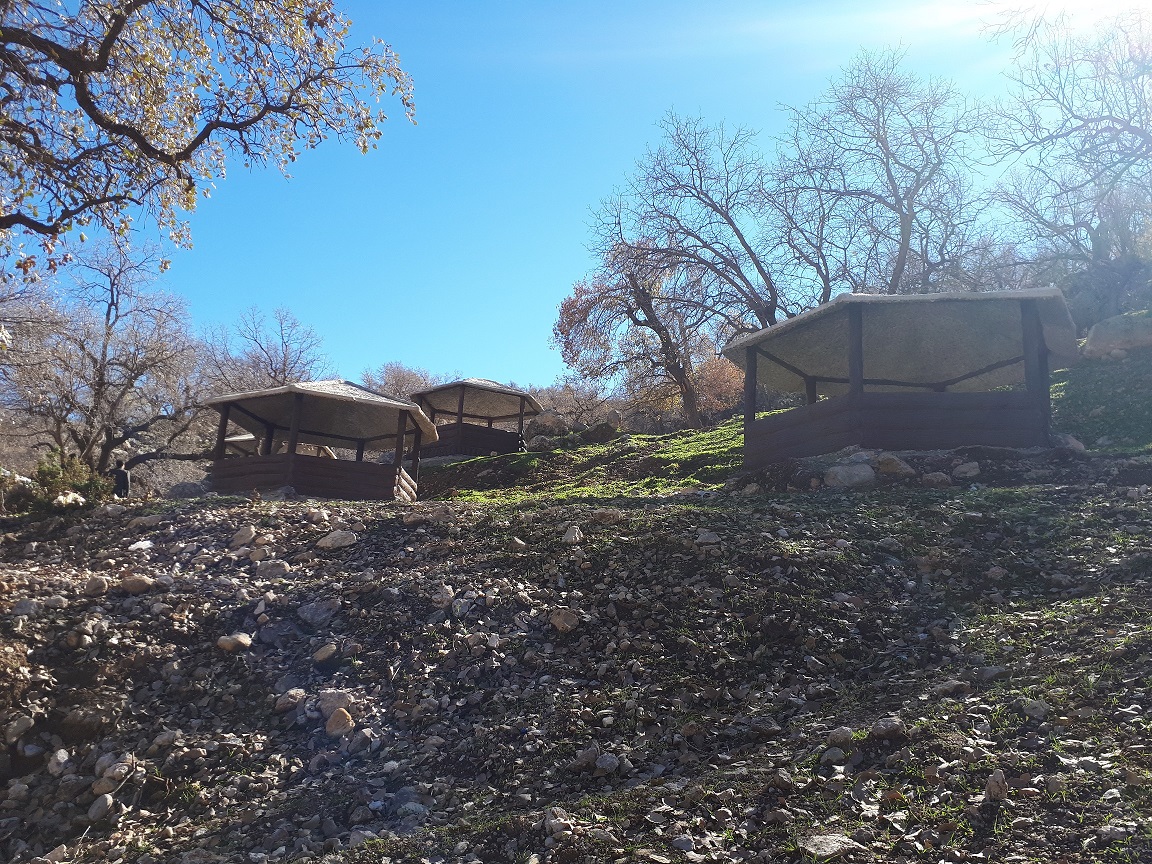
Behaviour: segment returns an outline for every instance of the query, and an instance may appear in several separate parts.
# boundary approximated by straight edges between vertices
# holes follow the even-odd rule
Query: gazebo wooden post
[[[290,456],[295,456],[297,452],[299,441],[299,434],[304,394],[295,392],[294,396],[290,419],[289,435],[287,445],[287,451]]]
[[[819,400],[816,381],[810,377],[804,378],[806,401],[807,404],[814,404]]]
[[[744,392],[744,425],[746,446],[750,435],[750,430],[756,418],[757,374],[757,348],[747,348],[746,353]]]
[[[414,433],[411,462],[411,475],[413,482],[418,484],[419,477],[420,457],[420,449],[422,437],[422,430],[418,423],[417,424]]]
[[[359,462],[363,462],[366,445],[366,442],[363,438],[357,441],[355,461]]]
[[[463,425],[466,388],[461,385],[457,411],[457,424]]]
[[[1044,340],[1043,328],[1037,303],[1033,300],[1022,300],[1021,305],[1022,341],[1026,390],[1040,400],[1043,411],[1043,432],[1046,437],[1049,431],[1051,403],[1048,350]]]
[[[396,442],[393,463],[397,472],[397,484],[399,481],[399,473],[402,469],[402,459],[404,451],[404,438],[409,416],[409,412],[405,410],[401,410],[398,414],[398,418],[396,436]]]
[[[847,311],[849,328],[848,351],[849,386],[851,394],[859,394],[863,392],[864,375],[863,362],[862,307],[855,303],[849,305]]]
[[[526,398],[521,395],[520,402],[518,420],[518,434],[522,439],[524,431],[524,426],[526,402]]]
[[[265,424],[265,434],[260,449],[261,455],[271,455],[275,430],[272,424]]]
[[[291,486],[294,480],[296,458],[299,439],[300,424],[304,394],[295,392],[291,412],[289,434],[287,444],[287,461],[286,484]]]
[[[229,421],[230,407],[230,403],[225,403],[220,410],[220,418],[216,443],[214,450],[213,457],[215,461],[219,461],[225,458],[226,442],[226,434]]]

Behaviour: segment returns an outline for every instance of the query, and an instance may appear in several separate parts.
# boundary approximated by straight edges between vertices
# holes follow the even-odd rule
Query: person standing
[[[118,459],[115,464],[115,467],[109,474],[113,481],[113,495],[117,498],[125,498],[129,497],[131,489],[131,474],[125,467],[124,460]]]

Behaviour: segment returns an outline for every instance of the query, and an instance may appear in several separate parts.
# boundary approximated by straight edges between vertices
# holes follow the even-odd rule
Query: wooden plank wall
[[[969,445],[1020,447],[1047,445],[1047,412],[1043,399],[1034,394],[1016,391],[968,393],[859,393],[826,400],[757,420],[746,433],[744,466],[754,468],[788,459],[829,453],[852,444],[879,449],[947,449]]]
[[[745,432],[744,463],[749,469],[791,458],[835,451],[856,442],[854,397],[846,396],[835,399],[829,399],[759,419]]]
[[[392,500],[397,494],[396,472],[392,465],[297,455],[289,478],[289,458],[287,454],[219,460],[213,463],[208,474],[212,490],[223,493],[244,493],[256,489],[270,489],[290,484],[301,495],[352,500]],[[416,483],[403,471],[404,484],[402,497],[406,500],[416,500]]]
[[[209,481],[213,491],[224,493],[240,493],[262,488],[268,489],[286,485],[288,457],[286,453],[265,456],[256,456],[224,459],[213,462],[209,470]]]
[[[486,456],[494,451],[498,453],[510,453],[519,451],[520,437],[517,432],[465,423],[466,424],[443,424],[437,426],[439,441],[421,448],[421,458],[449,455]]]
[[[346,460],[333,460],[297,455],[292,484],[300,494],[356,500],[390,500],[394,498],[395,476],[395,466],[370,462],[357,462]]]

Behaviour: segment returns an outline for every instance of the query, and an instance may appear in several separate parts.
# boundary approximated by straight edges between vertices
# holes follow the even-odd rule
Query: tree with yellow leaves
[[[0,241],[9,276],[59,264],[55,239],[73,227],[96,224],[113,233],[126,232],[134,215],[146,211],[179,243],[187,243],[188,231],[183,216],[223,173],[229,156],[249,165],[273,164],[283,170],[302,152],[330,136],[353,141],[362,151],[373,147],[386,116],[377,104],[382,96],[394,95],[410,117],[413,110],[411,82],[392,49],[380,41],[359,49],[348,45],[349,21],[327,0],[0,0]],[[20,246],[19,231],[38,239],[39,250]]]

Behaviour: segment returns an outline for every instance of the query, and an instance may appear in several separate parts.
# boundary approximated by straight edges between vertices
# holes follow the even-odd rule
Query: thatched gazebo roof
[[[467,378],[416,392],[410,395],[414,401],[434,416],[438,414],[458,416],[462,409],[464,418],[499,421],[515,420],[521,416],[521,406],[523,406],[523,416],[533,416],[542,413],[543,409],[535,398],[525,391],[503,385],[487,379]]]
[[[746,369],[749,348],[757,350],[755,381],[773,390],[805,392],[806,380],[813,381],[820,395],[835,396],[849,391],[849,310],[855,307],[860,313],[864,378],[869,386],[892,392],[945,387],[950,391],[983,391],[1024,381],[1021,301],[1035,301],[1051,368],[1062,368],[1078,360],[1075,328],[1059,288],[1001,292],[912,295],[843,294],[824,305],[757,332],[735,338],[722,350],[725,357]]]
[[[426,442],[436,441],[438,435],[435,426],[417,404],[382,394],[346,380],[335,379],[313,382],[300,382],[263,390],[229,394],[207,400],[205,404],[222,409],[228,405],[228,419],[257,437],[265,436],[269,428],[279,433],[287,433],[291,427],[294,405],[299,405],[299,442],[345,449],[359,442],[382,445],[371,449],[389,449],[385,442],[395,442],[402,412],[409,414],[404,433],[409,438],[418,426]]]

